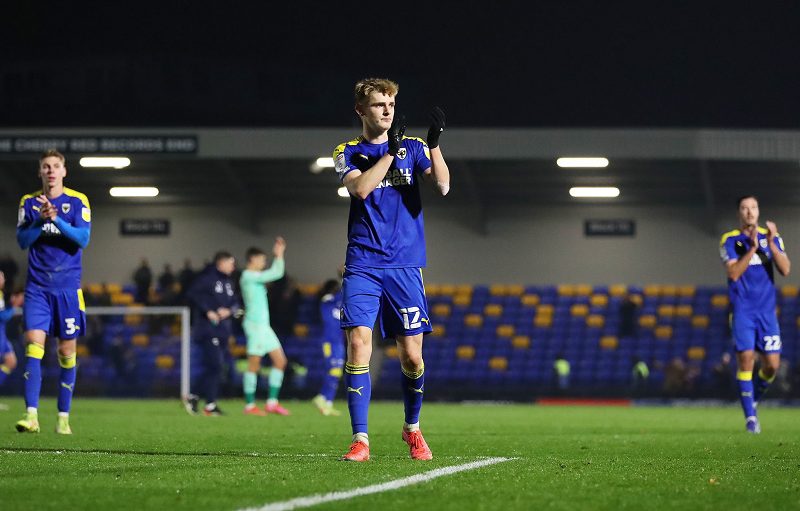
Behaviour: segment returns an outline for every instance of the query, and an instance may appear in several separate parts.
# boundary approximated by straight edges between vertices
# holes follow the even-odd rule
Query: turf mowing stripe
[[[309,507],[324,503],[348,499],[360,496],[395,490],[407,486],[427,482],[436,478],[512,460],[516,458],[495,457],[464,464],[440,468],[431,471],[383,483],[368,486],[345,491],[340,491],[295,498],[287,501],[270,503],[258,508],[246,508],[239,511],[283,511]]]

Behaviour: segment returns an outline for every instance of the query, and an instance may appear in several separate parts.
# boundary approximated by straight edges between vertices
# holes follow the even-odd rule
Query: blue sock
[[[1,365],[0,366],[0,384],[1,386],[10,374],[12,370],[5,365],[3,364]]]
[[[371,382],[368,365],[359,366],[348,363],[345,366],[345,383],[347,391],[348,401],[348,407],[350,414],[353,434],[360,433],[368,433],[368,411],[371,394]]]
[[[59,363],[61,367],[58,400],[58,412],[69,413],[76,380],[76,356],[73,352],[72,356],[66,357],[59,355]]]
[[[327,401],[333,401],[335,397],[342,374],[342,367],[332,367],[324,378],[322,387],[320,393]]]
[[[754,401],[758,403],[764,394],[768,389],[775,378],[774,373],[771,378],[767,378],[764,374],[760,369],[754,379],[753,386],[754,384]]]
[[[419,422],[419,417],[423,399],[424,385],[424,365],[417,371],[408,371],[402,367],[402,387],[404,400],[405,420],[405,424],[415,424]]]
[[[44,348],[34,343],[29,343],[26,348],[26,362],[24,376],[25,380],[24,389],[26,408],[38,408],[42,380],[41,367],[41,361],[44,355]]]
[[[745,418],[754,417],[756,414],[753,397],[754,392],[752,378],[752,371],[739,371],[737,374],[737,381],[740,391],[740,398]]]

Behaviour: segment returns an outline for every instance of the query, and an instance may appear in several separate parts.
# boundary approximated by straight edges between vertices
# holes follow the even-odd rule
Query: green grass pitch
[[[46,399],[40,407],[41,434],[18,434],[12,426],[24,409],[20,398],[3,398],[12,409],[0,413],[0,510],[102,510],[109,509],[232,510],[305,496],[366,486],[490,456],[512,457],[516,459],[392,491],[319,505],[310,509],[451,510],[492,509],[672,509],[777,510],[800,509],[800,409],[762,408],[762,435],[747,436],[739,408],[692,408],[541,407],[532,405],[450,404],[427,403],[423,409],[423,430],[435,456],[432,462],[413,462],[400,438],[402,403],[374,402],[370,410],[372,461],[362,464],[336,461],[347,449],[350,435],[346,408],[342,417],[321,417],[309,402],[286,402],[293,416],[243,417],[239,401],[221,402],[229,416],[214,418],[188,416],[177,401],[75,399],[71,422],[75,434],[68,438],[55,435],[55,401]]]

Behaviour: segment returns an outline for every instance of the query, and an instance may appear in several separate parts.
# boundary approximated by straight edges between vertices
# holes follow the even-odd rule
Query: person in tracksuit
[[[219,390],[225,350],[232,332],[232,318],[241,308],[232,277],[235,267],[235,259],[229,252],[221,251],[215,255],[213,263],[197,276],[187,294],[193,313],[193,334],[194,340],[200,348],[203,368],[202,374],[192,380],[192,393],[184,397],[184,405],[190,414],[198,414],[198,402],[201,397],[207,402],[202,412],[207,416],[218,416],[223,414],[216,402]]]

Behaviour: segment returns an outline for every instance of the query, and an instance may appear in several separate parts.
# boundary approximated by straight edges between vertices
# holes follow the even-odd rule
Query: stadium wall
[[[626,283],[682,283],[718,285],[724,282],[718,254],[719,234],[736,226],[735,212],[729,212],[710,222],[703,207],[619,207],[613,206],[517,207],[493,208],[487,218],[485,235],[476,225],[474,212],[433,205],[426,208],[426,229],[428,241],[428,267],[424,275],[428,281],[442,283]],[[148,258],[156,276],[167,262],[177,271],[188,256],[196,267],[219,249],[228,249],[240,258],[248,246],[255,244],[268,249],[274,236],[281,234],[288,240],[287,272],[301,282],[319,282],[335,274],[335,268],[344,258],[348,206],[345,200],[340,207],[268,207],[258,225],[261,235],[254,234],[250,218],[241,208],[189,207],[116,206],[100,205],[94,207],[92,241],[85,255],[85,282],[127,282],[142,256]],[[172,223],[169,237],[121,237],[118,222],[124,218],[166,218]],[[796,208],[775,210],[762,207],[762,220],[774,218],[785,237],[789,255],[800,255],[800,224],[794,221],[800,211]],[[635,237],[584,237],[584,219],[635,219]],[[0,255],[8,251],[24,265],[24,255],[15,244],[14,207],[2,207]]]

